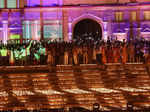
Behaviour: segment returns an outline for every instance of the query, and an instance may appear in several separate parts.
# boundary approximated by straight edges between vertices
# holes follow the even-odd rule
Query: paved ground
[[[93,104],[98,102],[103,110],[108,110],[121,109],[125,110],[127,103],[131,103],[135,109],[148,108],[150,107],[150,75],[149,71],[150,69],[149,65],[139,64],[128,64],[124,65],[120,64],[108,64],[106,65],[98,65],[100,66],[95,65],[65,66],[64,65],[51,68],[47,66],[30,66],[26,67],[22,66],[19,67],[15,66],[4,67],[0,67],[0,109],[3,110],[12,109],[16,110],[21,109],[29,109],[52,108],[66,108],[78,106],[86,108],[92,111]]]

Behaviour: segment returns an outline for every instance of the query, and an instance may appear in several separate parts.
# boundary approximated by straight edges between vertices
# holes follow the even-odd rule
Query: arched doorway
[[[73,38],[75,39],[79,39],[79,38],[83,40],[88,39],[93,39],[95,40],[102,39],[102,29],[100,25],[97,21],[90,19],[84,19],[80,21],[75,25],[73,32]]]

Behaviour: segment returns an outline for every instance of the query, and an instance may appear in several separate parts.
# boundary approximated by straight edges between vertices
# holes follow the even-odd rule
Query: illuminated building
[[[150,2],[147,2],[147,0],[108,0],[92,0],[36,0],[0,0],[0,29],[0,38],[4,43],[11,39],[33,39],[37,40],[44,39],[56,39],[60,38],[66,41],[71,40],[78,31],[79,27],[77,27],[77,24],[87,19],[92,21],[88,22],[95,22],[99,24],[97,32],[100,38],[107,39],[108,35],[110,37],[126,38],[127,39],[135,37],[143,37],[148,38],[150,33]],[[85,30],[90,31],[90,28]]]
[[[57,70],[53,73],[49,72],[47,65],[43,66],[23,66],[15,67],[11,66],[1,67],[0,70],[1,74],[0,79],[0,111],[5,110],[23,110],[25,109],[30,110],[44,108],[50,109],[59,108],[67,108],[79,106],[86,108],[90,110],[93,106],[93,104],[98,102],[104,110],[119,109],[126,109],[126,106],[129,101],[134,101],[133,104],[141,109],[144,108],[150,108],[150,91],[149,75],[150,67],[144,64],[126,65],[120,65],[108,65],[104,68],[96,65],[82,65],[81,68],[69,66],[56,66]],[[125,38],[127,39],[135,37],[143,37],[148,39],[150,34],[150,2],[146,2],[149,0],[24,0],[0,0],[0,39],[5,43],[9,40],[20,39],[18,40],[29,39],[39,40],[44,39],[62,39],[66,41],[72,40],[77,33],[79,32],[84,34],[95,30],[99,37],[105,39],[108,37],[117,37],[121,39]]]

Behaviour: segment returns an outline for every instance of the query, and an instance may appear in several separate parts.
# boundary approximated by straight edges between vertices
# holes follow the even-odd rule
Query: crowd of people
[[[41,65],[46,64],[53,65],[64,64],[66,65],[71,64],[75,65],[82,64],[95,64],[116,63],[124,63],[122,64],[129,63],[149,63],[150,61],[150,41],[147,41],[143,39],[136,39],[128,41],[125,40],[121,41],[114,39],[113,40],[109,38],[105,41],[101,39],[93,40],[95,39],[89,38],[82,39],[78,38],[80,39],[75,39],[71,41],[67,42],[60,40],[62,41],[57,41],[43,40],[39,41],[33,40],[28,40],[24,41],[21,43],[16,40],[17,41],[11,41],[6,44],[0,43],[0,65],[23,65],[21,66],[28,65],[36,65],[40,64]]]

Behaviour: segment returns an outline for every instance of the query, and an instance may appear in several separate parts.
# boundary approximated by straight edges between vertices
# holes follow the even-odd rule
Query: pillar
[[[140,14],[141,16],[140,7],[137,11],[137,20],[138,24],[137,33],[138,31],[137,35],[140,39],[141,31],[141,21]]]
[[[112,16],[109,16],[108,27],[107,25],[108,29],[108,36],[111,37],[112,37]]]
[[[72,23],[71,22],[67,23],[69,24],[68,29],[68,33],[69,31],[68,36],[69,41],[73,40],[72,39]]]
[[[21,25],[22,27],[20,37],[21,35],[20,42],[21,44],[23,41],[23,35],[24,31],[23,33],[24,28],[23,30],[24,26],[23,27],[24,23],[23,25],[24,19],[24,10],[21,10],[20,19],[21,17]]]
[[[3,8],[7,8],[7,0],[4,0],[4,5],[5,7]]]
[[[25,8],[23,7],[27,5],[27,1],[25,0],[17,0],[20,2],[18,3],[19,7],[17,8]]]
[[[108,22],[103,22],[104,26],[104,32],[103,39],[106,40],[107,40],[108,34],[107,28]]]
[[[69,35],[68,26],[69,26],[68,23],[68,11],[64,9],[63,10],[63,37],[64,41],[69,41],[69,36],[68,33]]]
[[[3,31],[2,29],[3,33],[3,40],[2,40],[4,44],[6,44],[8,39],[8,32],[9,34],[8,29],[8,21],[2,21],[3,25]]]
[[[43,20],[44,22],[43,15],[43,11],[40,11],[40,23],[39,21],[40,27],[40,39],[43,40],[44,38],[44,33],[43,32],[44,28],[44,24]]]
[[[128,34],[129,30],[129,28],[125,28],[126,38],[127,41],[131,40],[130,39]]]

